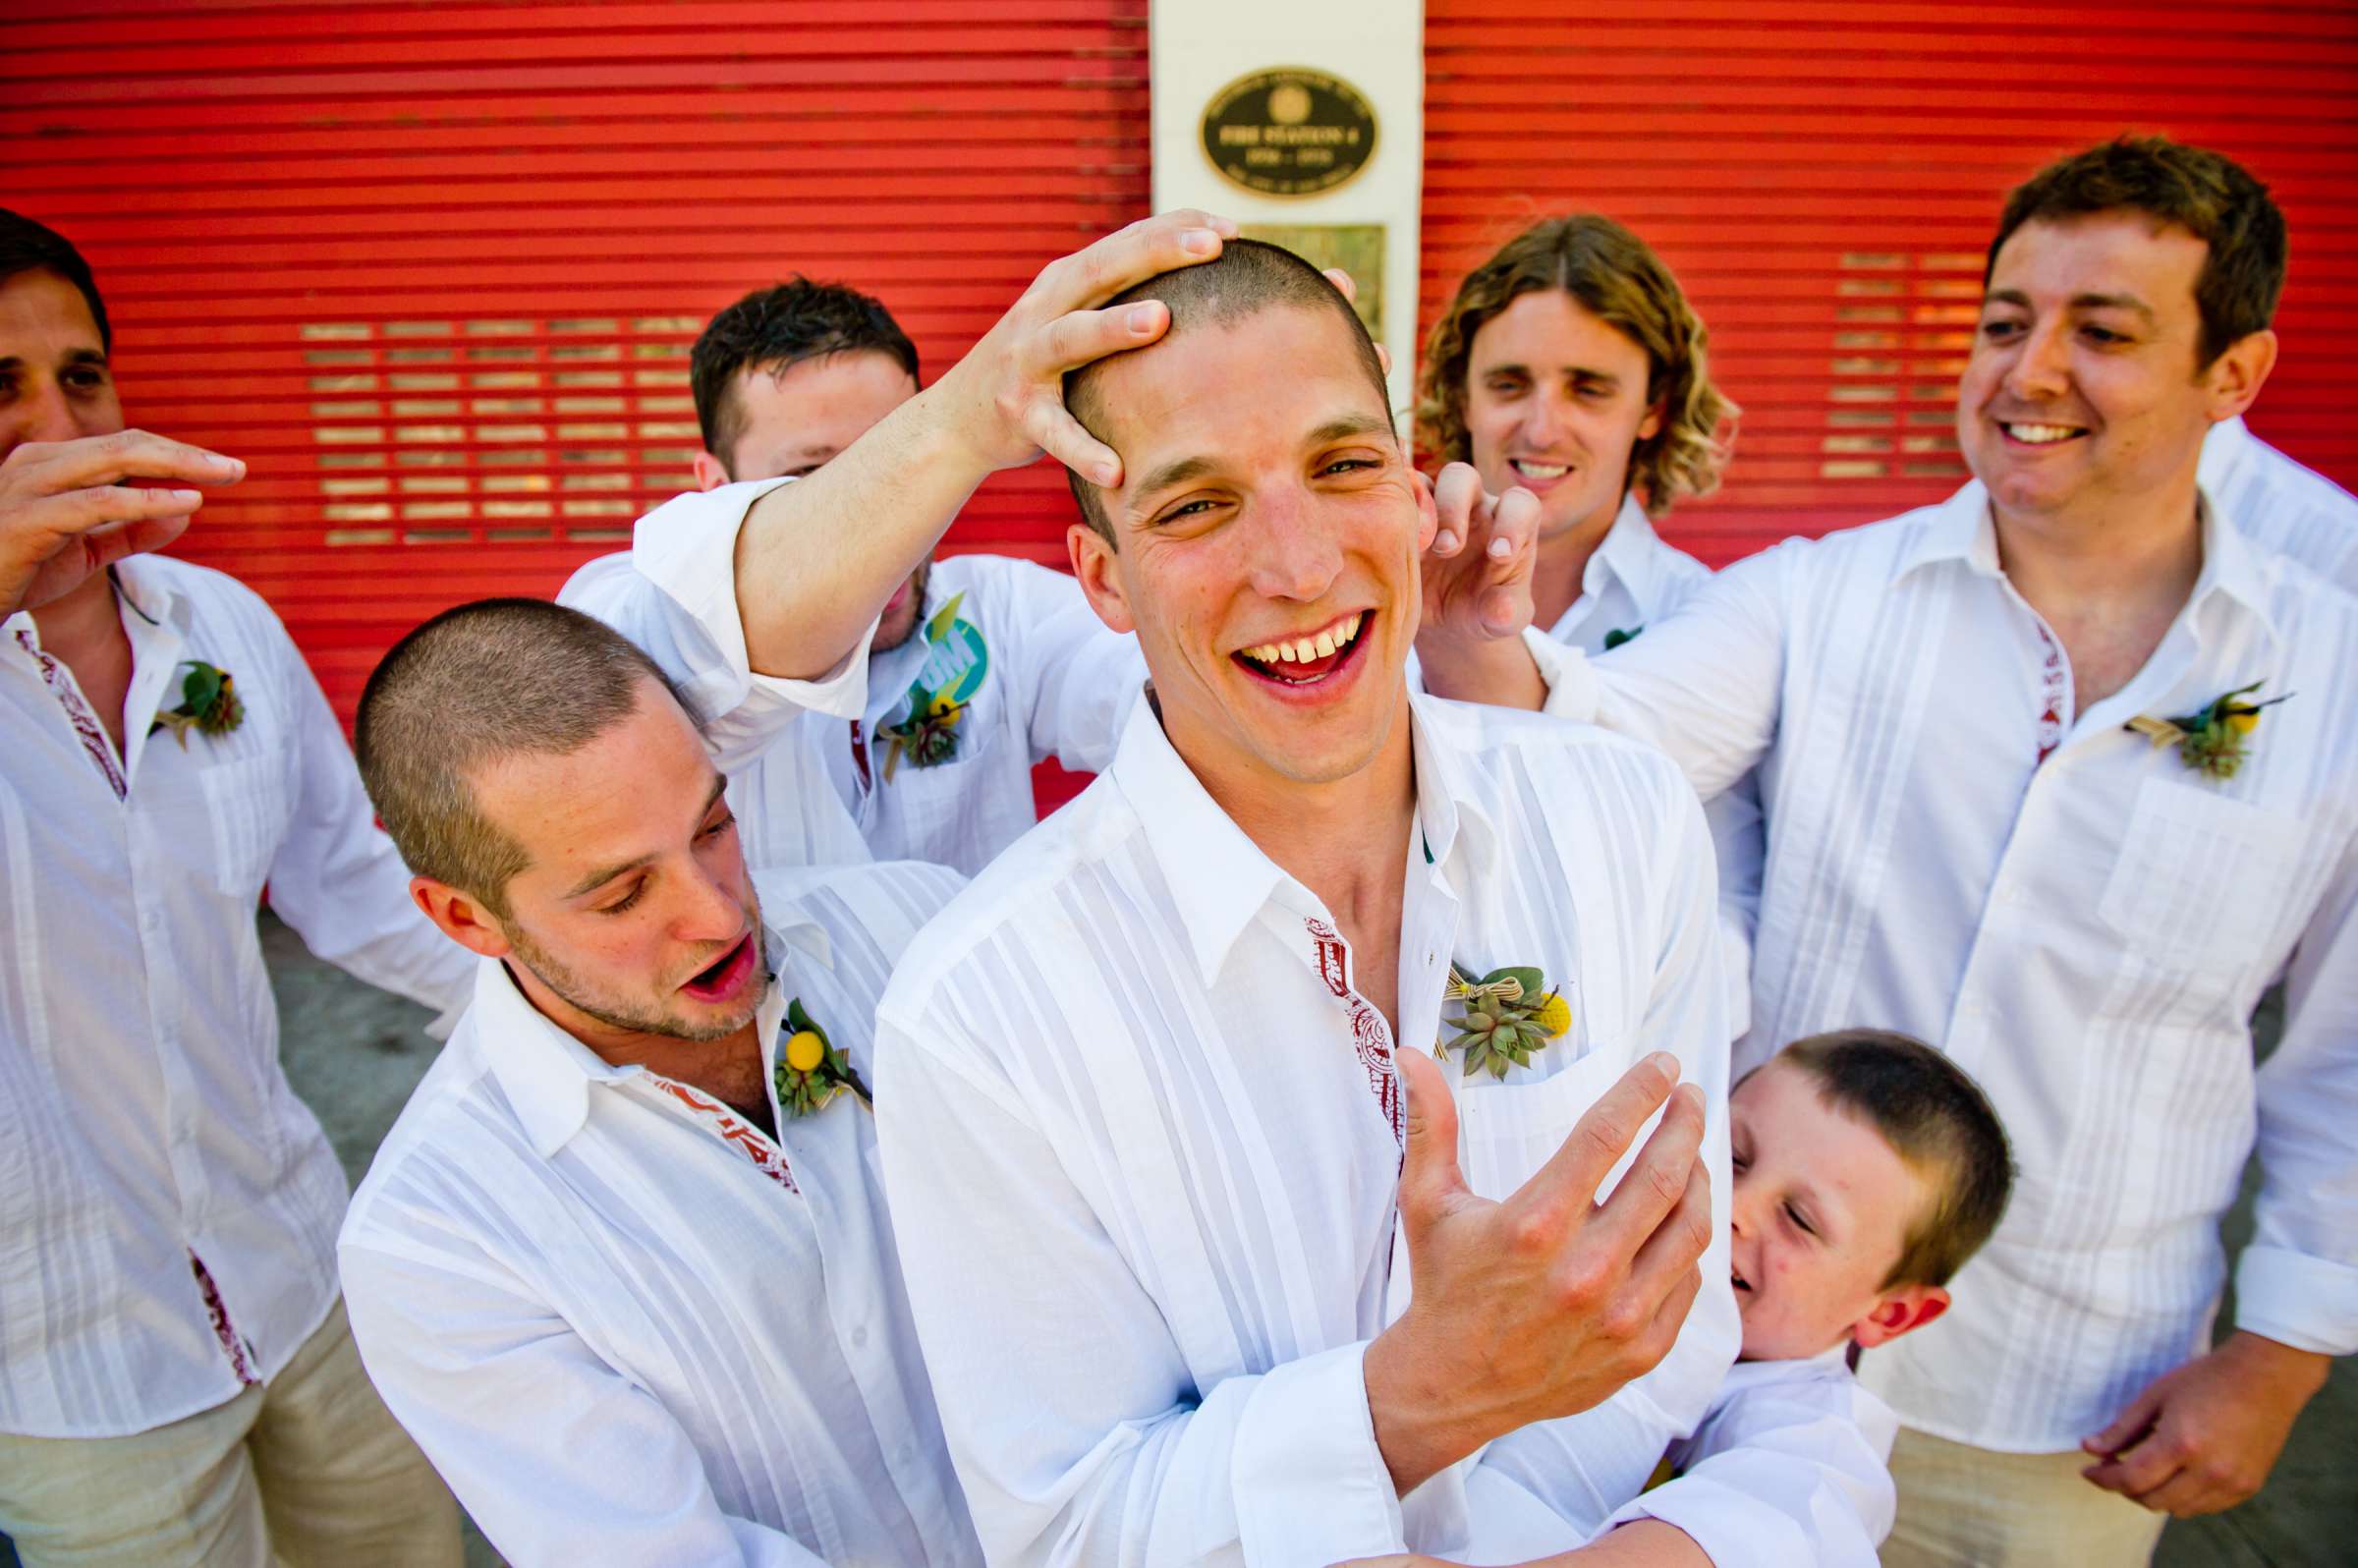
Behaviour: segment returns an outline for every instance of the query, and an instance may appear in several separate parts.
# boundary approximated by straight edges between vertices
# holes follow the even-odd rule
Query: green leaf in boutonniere
[[[1607,631],[1602,641],[1602,651],[1610,651],[1619,646],[1635,640],[1645,629],[1641,624],[1627,629],[1612,629]]]
[[[779,1105],[787,1116],[798,1117],[820,1110],[840,1092],[849,1089],[865,1103],[872,1103],[870,1092],[851,1064],[847,1051],[833,1047],[824,1031],[811,1018],[798,998],[790,1000],[786,1018],[787,1033],[774,1067],[774,1082]]]
[[[944,694],[927,693],[922,686],[911,691],[909,716],[899,723],[879,727],[878,736],[890,743],[884,769],[885,781],[890,782],[904,754],[915,767],[932,767],[950,759],[956,754],[959,728],[969,705]]]
[[[2221,779],[2233,778],[2248,753],[2248,743],[2265,708],[2290,699],[2293,693],[2255,703],[2244,700],[2266,683],[2262,680],[2223,694],[2196,713],[2162,719],[2143,714],[2128,721],[2123,728],[2146,736],[2156,748],[2173,743],[2183,763],[2209,776]]]
[[[1435,1054],[1445,1060],[1450,1049],[1464,1050],[1463,1076],[1470,1077],[1487,1066],[1494,1078],[1503,1079],[1512,1066],[1529,1066],[1531,1056],[1567,1033],[1571,1022],[1570,1004],[1558,990],[1547,988],[1543,972],[1536,967],[1512,966],[1494,970],[1478,979],[1453,962],[1444,1000],[1458,1004],[1457,1036],[1436,1046]]]
[[[182,663],[181,702],[171,709],[158,711],[150,730],[171,729],[178,744],[185,750],[187,733],[192,729],[211,737],[236,731],[244,719],[244,706],[235,690],[233,678],[225,670],[199,659]]]

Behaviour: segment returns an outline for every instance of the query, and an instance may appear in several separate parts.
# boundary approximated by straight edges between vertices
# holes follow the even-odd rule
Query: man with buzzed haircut
[[[1425,575],[1419,558],[1442,519],[1392,431],[1379,360],[1354,310],[1312,266],[1278,248],[1229,240],[1214,260],[1151,279],[1106,307],[1168,316],[1166,337],[1065,378],[1068,410],[1115,455],[1079,450],[1070,547],[1081,585],[1108,626],[1138,634],[1153,682],[1097,783],[1003,856],[911,946],[879,1015],[878,1127],[917,1320],[984,1549],[999,1563],[1311,1562],[1410,1547],[1502,1555],[1572,1547],[1640,1488],[1669,1435],[1692,1428],[1735,1352],[1736,1316],[1712,1205],[1725,1200],[1725,1032],[1709,842],[1695,798],[1659,759],[1596,732],[1410,697],[1403,667],[1422,623],[1528,593],[1530,509],[1500,519],[1505,548]],[[1642,1519],[1600,1541],[1597,1560],[1739,1563],[1762,1529],[1804,1532],[1834,1492],[1801,1483],[1799,1516],[1733,1495],[1685,1530]],[[1544,1472],[1471,1457],[1533,1421],[1605,1411],[1582,1468]]]
[[[863,647],[868,692],[860,711],[846,720],[814,715],[730,772],[749,863],[758,868],[876,859],[929,860],[972,874],[1036,821],[1033,765],[1051,756],[1072,769],[1094,772],[1109,760],[1120,718],[1145,678],[1134,641],[1099,624],[1070,578],[1030,561],[988,554],[927,555],[889,591]],[[700,488],[813,473],[919,391],[917,350],[881,303],[849,287],[797,279],[748,294],[713,316],[691,353],[691,383],[705,446],[694,465]],[[629,551],[590,563],[567,584],[559,601],[622,619],[637,585]],[[684,675],[722,662],[711,644],[686,640],[679,650],[698,660]],[[667,523],[690,527],[698,502],[675,508]],[[702,506],[743,509],[723,494]]]
[[[654,662],[597,621],[537,600],[493,600],[445,612],[403,639],[371,677],[359,709],[358,751],[370,795],[413,872],[413,896],[442,932],[478,959],[473,1005],[384,1142],[355,1201],[338,1248],[357,1339],[376,1385],[508,1560],[517,1564],[979,1565],[981,1557],[950,1469],[906,1307],[873,1156],[871,1015],[893,959],[959,880],[935,866],[870,865],[754,879],[745,867],[717,769]]]

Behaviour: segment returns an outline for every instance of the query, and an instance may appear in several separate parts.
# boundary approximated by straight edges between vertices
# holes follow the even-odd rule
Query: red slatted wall
[[[89,255],[114,315],[122,395],[132,421],[247,457],[250,480],[208,508],[183,552],[238,574],[278,607],[345,714],[382,646],[427,612],[486,592],[552,592],[576,563],[614,547],[636,513],[684,486],[699,437],[686,386],[686,352],[705,315],[741,293],[797,269],[876,292],[913,334],[930,375],[970,345],[1047,260],[1145,212],[1149,198],[1146,0],[580,4],[265,4],[245,0],[13,0],[0,13],[0,201],[54,224]],[[1060,556],[1069,497],[1044,467],[992,480],[964,517],[951,543]]]
[[[1716,565],[1780,537],[1881,517],[1945,494],[1963,477],[1951,435],[1954,386],[1979,293],[1983,253],[2006,190],[2053,156],[2126,130],[2160,131],[2228,151],[2273,186],[2293,234],[2279,364],[2250,422],[2261,435],[2348,486],[2358,489],[2358,434],[2348,414],[2358,381],[2358,13],[2348,3],[2013,5],[1955,0],[1704,0],[1669,8],[1637,0],[1428,0],[1423,319],[1428,326],[1465,270],[1534,216],[1581,207],[1607,212],[1645,235],[1677,272],[1712,328],[1715,373],[1745,410],[1734,465],[1719,495],[1674,513],[1668,536]]]

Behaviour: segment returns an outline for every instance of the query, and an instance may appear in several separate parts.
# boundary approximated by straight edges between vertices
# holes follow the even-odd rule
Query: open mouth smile
[[[1362,644],[1364,632],[1374,619],[1374,611],[1352,613],[1314,633],[1240,649],[1229,655],[1238,666],[1263,681],[1286,687],[1312,686],[1327,680],[1351,663]]]
[[[679,989],[693,1000],[708,1004],[729,1001],[740,991],[751,977],[755,967],[756,945],[753,931],[749,932],[711,964],[689,979]]]

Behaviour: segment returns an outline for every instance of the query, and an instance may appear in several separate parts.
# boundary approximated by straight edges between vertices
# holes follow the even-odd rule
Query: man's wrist
[[[1491,1439],[1513,1429],[1520,1422],[1484,1423],[1481,1412],[1465,1409],[1467,1389],[1449,1386],[1417,1345],[1414,1329],[1405,1317],[1371,1342],[1363,1358],[1362,1371],[1370,1416],[1379,1453],[1391,1475],[1397,1494],[1404,1497],[1428,1480]]]
[[[2231,1360],[2239,1371],[2304,1402],[2322,1388],[2330,1372],[2331,1356],[2297,1348],[2249,1330],[2237,1329],[2214,1353]]]
[[[1491,639],[1472,639],[1430,633],[1418,640],[1417,648],[1427,690],[1435,696],[1482,704],[1537,710],[1544,705],[1548,692],[1536,661],[1520,636]]]

